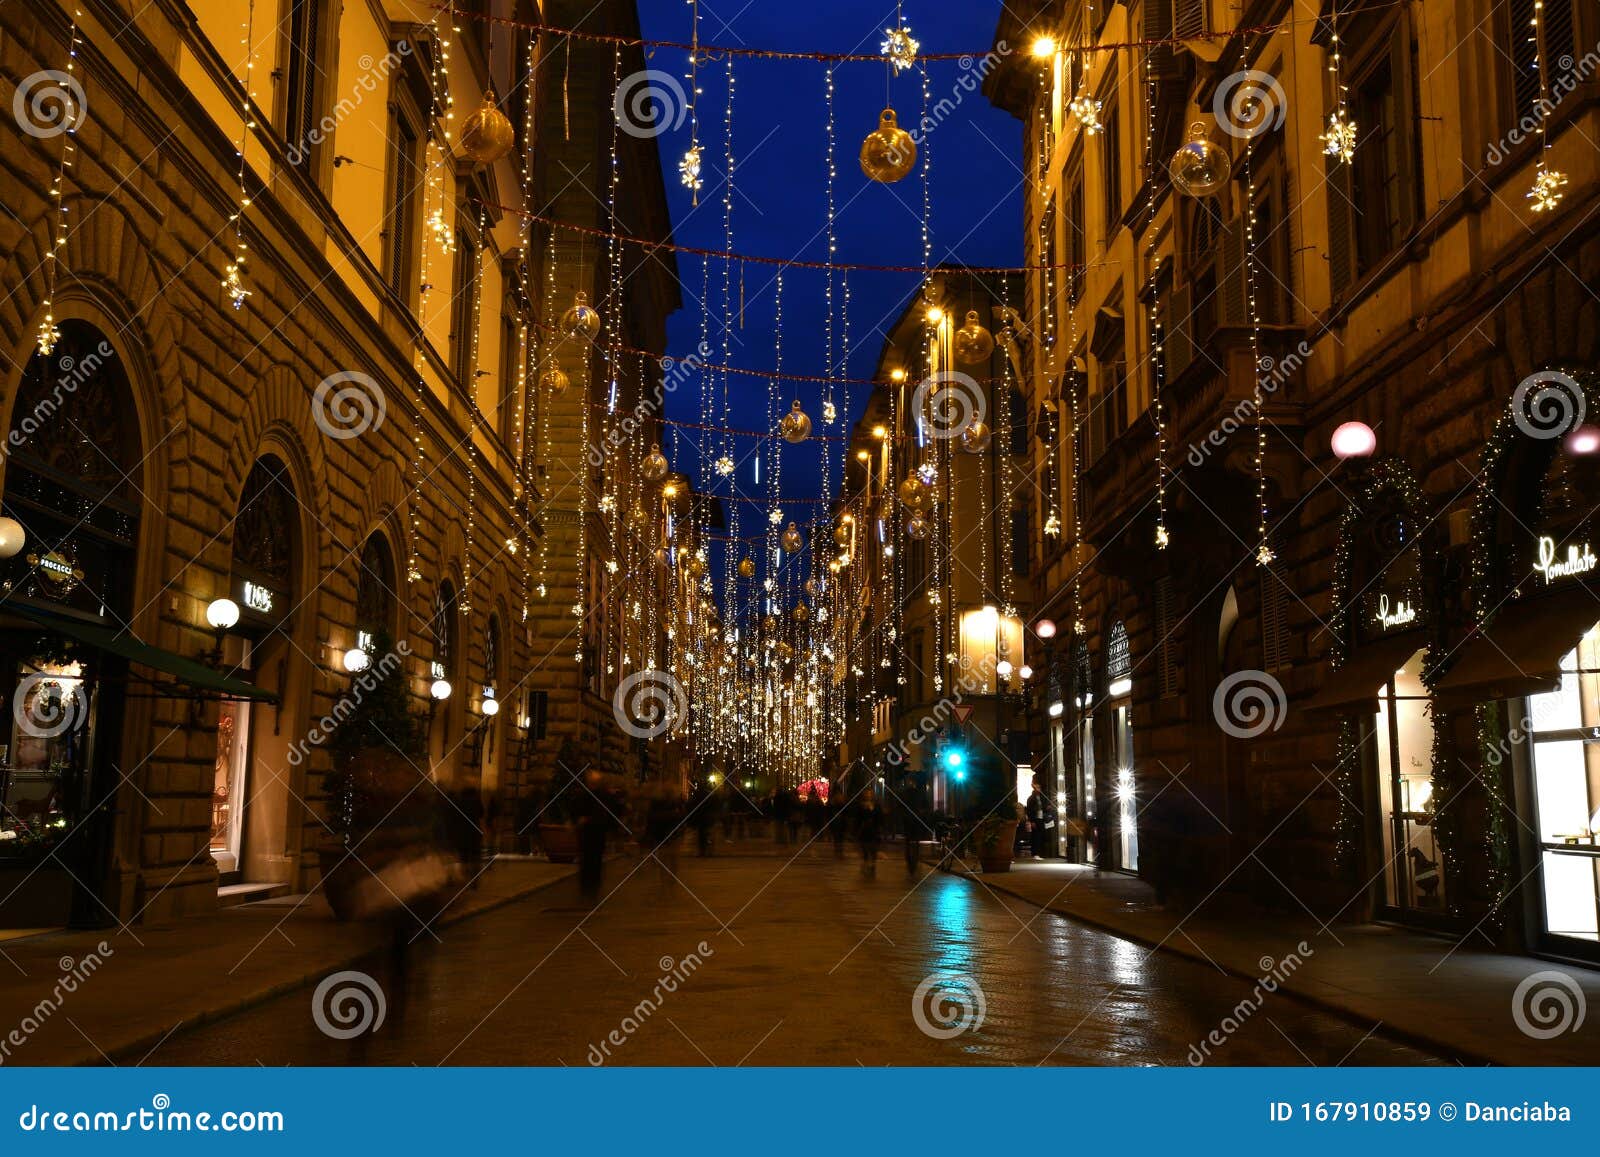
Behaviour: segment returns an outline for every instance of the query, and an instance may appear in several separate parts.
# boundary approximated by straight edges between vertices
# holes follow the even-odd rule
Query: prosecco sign
[[[1564,552],[1559,551],[1556,541],[1551,536],[1541,536],[1537,543],[1538,559],[1532,568],[1543,576],[1546,586],[1559,580],[1587,574],[1595,570],[1600,562],[1589,543],[1571,543],[1566,545]]]

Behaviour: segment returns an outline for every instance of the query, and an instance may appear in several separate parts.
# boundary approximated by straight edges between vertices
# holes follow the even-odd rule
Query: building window
[[[1031,522],[1027,505],[1019,504],[1011,512],[1011,536],[1012,570],[1014,575],[1025,576],[1030,573],[1030,559],[1029,555]]]
[[[1548,95],[1553,109],[1564,93],[1555,90],[1556,83],[1568,69],[1562,69],[1559,63],[1564,57],[1570,62],[1582,54],[1575,52],[1574,0],[1500,0],[1501,35],[1511,51],[1497,53],[1510,74],[1510,83],[1505,86],[1506,98],[1502,114],[1504,128],[1508,129],[1536,107],[1542,93],[1538,64],[1543,61],[1547,82],[1552,87]],[[1535,31],[1534,16],[1537,1],[1539,22]]]
[[[409,110],[397,108],[390,127],[390,156],[388,210],[385,221],[386,245],[385,263],[389,287],[407,308],[415,307],[417,289],[416,252],[419,229],[419,196],[423,175],[420,134],[416,127],[417,121]]]
[[[496,424],[502,440],[511,453],[520,457],[517,424],[523,356],[521,325],[516,315],[509,311],[502,314],[500,351],[501,355],[500,386],[497,402],[498,411]]]
[[[455,262],[451,342],[453,366],[457,380],[469,397],[475,396],[476,362],[475,333],[477,324],[478,304],[477,266],[480,259],[476,242],[471,230],[463,224],[456,228]]]
[[[1074,158],[1066,196],[1066,261],[1070,265],[1064,272],[1064,280],[1069,304],[1075,305],[1079,298],[1084,280],[1084,272],[1088,263],[1082,155]]]
[[[1116,93],[1116,78],[1114,73],[1109,79],[1102,95],[1101,163],[1102,167],[1104,239],[1108,241],[1118,228],[1124,211],[1123,194],[1121,178],[1121,156],[1120,111]]]
[[[324,15],[324,0],[288,0],[285,72],[284,137],[290,147],[287,154],[292,165],[311,176],[315,176],[320,134],[316,133],[325,65],[323,58],[321,28]]]
[[[528,694],[528,728],[529,738],[535,741],[543,740],[548,735],[548,690],[531,690]]]

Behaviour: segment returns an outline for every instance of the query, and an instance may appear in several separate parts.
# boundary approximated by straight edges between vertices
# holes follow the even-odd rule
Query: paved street
[[[652,864],[624,858],[608,865],[606,901],[589,912],[571,880],[441,933],[444,939],[410,950],[402,977],[382,959],[370,963],[387,1008],[379,1030],[334,1040],[317,1027],[311,989],[302,989],[218,1022],[171,1036],[146,1064],[566,1064],[683,1065],[792,1064],[1186,1064],[1193,1047],[1232,1015],[1240,1020],[1210,1064],[1416,1064],[1437,1059],[1275,994],[1239,1017],[1252,986],[1188,959],[1157,953],[985,890],[981,883],[937,872],[920,874],[912,887],[893,847],[873,880],[864,878],[857,860],[808,853],[791,863],[770,854],[681,858],[675,884]],[[930,976],[960,1002],[942,1005],[936,986],[913,1012],[915,994]],[[982,1023],[972,1023],[979,1001],[958,977],[970,977],[981,991]]]

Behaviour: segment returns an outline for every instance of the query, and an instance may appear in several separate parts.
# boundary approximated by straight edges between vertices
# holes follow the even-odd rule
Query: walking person
[[[921,839],[929,831],[920,806],[920,788],[913,777],[908,777],[903,786],[899,804],[900,827],[904,846],[904,855],[908,875],[915,877],[919,864]]]
[[[833,840],[835,858],[843,860],[845,854],[845,847],[848,835],[848,819],[846,813],[846,800],[837,781],[831,786],[827,806],[827,817],[825,822]]]
[[[1053,840],[1057,821],[1057,813],[1054,804],[1042,790],[1040,778],[1036,774],[1031,781],[1032,790],[1026,803],[1026,820],[1030,837],[1030,852],[1034,859],[1044,858]]]
[[[814,781],[804,804],[804,818],[810,833],[809,843],[814,844],[819,840],[826,820],[826,806],[822,798],[820,789]]]
[[[863,873],[870,878],[875,878],[877,859],[882,833],[883,810],[873,791],[869,789],[864,793],[857,810],[856,822],[857,836],[861,849]]]
[[[770,809],[774,827],[774,841],[781,845],[789,842],[789,825],[790,801],[787,792],[782,788],[775,788],[772,796]]]
[[[798,842],[803,818],[802,805],[796,788],[790,788],[785,790],[786,806],[786,819],[788,830],[788,843],[793,844]]]
[[[598,901],[602,884],[604,855],[608,836],[617,819],[613,812],[610,797],[604,786],[604,776],[598,771],[590,771],[586,789],[572,803],[576,813],[580,893],[591,906]]]
[[[712,831],[716,818],[715,812],[716,804],[715,794],[706,789],[704,785],[696,785],[689,801],[689,820],[696,833],[697,855],[703,858],[710,856],[712,849]]]

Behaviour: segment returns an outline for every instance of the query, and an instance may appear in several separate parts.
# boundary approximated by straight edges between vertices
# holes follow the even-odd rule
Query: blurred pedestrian
[[[716,803],[715,794],[707,789],[703,784],[696,784],[688,802],[689,822],[696,832],[697,854],[701,857],[708,857],[712,851],[712,830],[716,817],[715,813]]]
[[[920,806],[920,788],[913,777],[908,777],[903,785],[898,808],[901,833],[904,845],[904,855],[908,874],[914,876],[918,871],[921,841],[929,829]]]
[[[781,845],[790,842],[790,798],[786,790],[780,787],[775,787],[771,799],[771,814],[774,827],[775,842]]]
[[[1032,778],[1032,790],[1026,802],[1026,820],[1030,837],[1030,852],[1035,859],[1046,857],[1054,841],[1057,816],[1056,807],[1042,789],[1040,779],[1037,775]]]
[[[856,810],[855,820],[857,836],[861,851],[863,873],[870,877],[875,877],[877,859],[882,833],[883,814],[882,807],[873,790],[869,788],[864,794]]]
[[[788,842],[792,844],[798,842],[803,818],[803,806],[800,800],[797,789],[791,787],[785,790],[786,804],[786,821],[788,829]]]
[[[835,858],[843,860],[845,853],[845,846],[848,835],[848,820],[846,812],[846,801],[839,784],[836,782],[831,785],[827,805],[827,815],[826,824],[834,843]]]
[[[804,809],[804,818],[810,833],[809,841],[814,844],[821,835],[826,819],[826,807],[817,784],[813,781],[806,799]]]
[[[572,802],[577,829],[580,892],[591,905],[598,900],[603,878],[603,865],[607,839],[617,820],[610,793],[604,783],[604,776],[598,771],[589,771],[586,783]]]
[[[647,855],[656,859],[660,884],[668,886],[675,881],[677,873],[677,851],[684,814],[683,802],[676,788],[664,783],[656,786],[646,805],[641,842]]]

